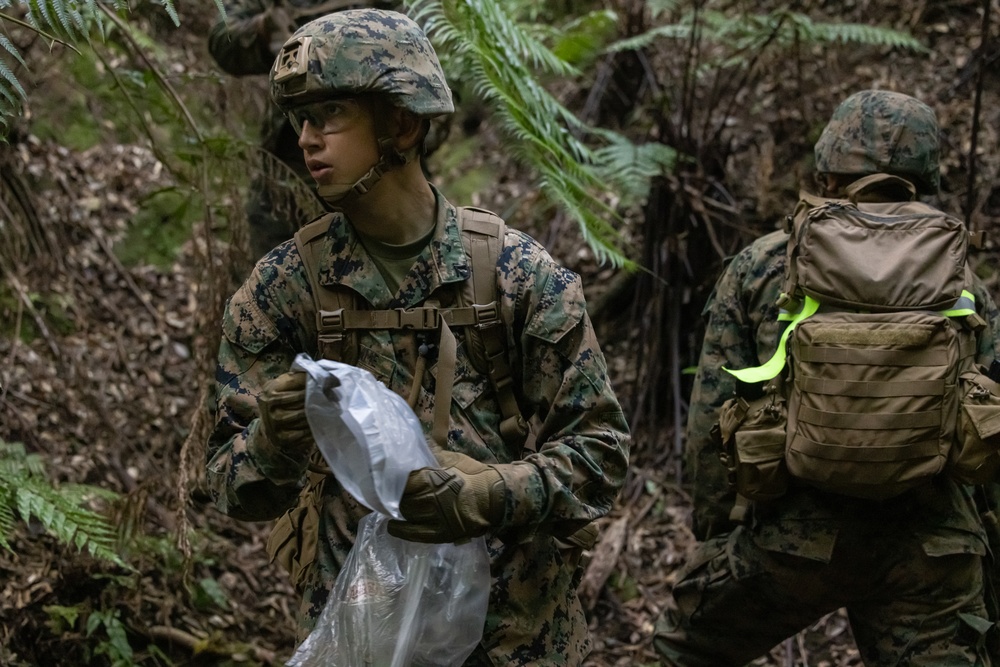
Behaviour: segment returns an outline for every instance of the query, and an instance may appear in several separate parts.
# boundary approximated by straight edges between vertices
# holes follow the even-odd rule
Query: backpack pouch
[[[912,203],[904,210],[897,210],[894,215],[884,215],[855,207],[835,204],[815,209],[799,229],[794,260],[799,288],[822,303],[870,311],[939,310],[950,307],[960,296],[964,287],[964,269],[968,238],[961,221],[920,203]]]
[[[946,317],[927,312],[871,313],[821,312],[800,323],[792,336],[786,460],[790,474],[821,489],[860,498],[887,499],[925,482],[944,468],[954,436],[958,407],[957,380],[961,354],[958,330]]]
[[[732,437],[726,444],[726,448],[731,451],[731,467],[737,493],[752,501],[769,501],[784,495],[788,485],[788,474],[784,458],[785,450],[787,415],[783,399],[769,394],[748,403],[742,399],[733,399],[722,406],[719,422],[728,421]]]
[[[963,483],[974,485],[986,484],[995,481],[1000,465],[1000,385],[978,371],[969,371],[960,375],[960,386],[961,406],[956,443],[951,452],[949,471],[954,478]]]

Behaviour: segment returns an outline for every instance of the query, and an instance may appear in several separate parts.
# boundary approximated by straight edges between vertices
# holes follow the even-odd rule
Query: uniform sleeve
[[[721,274],[703,312],[707,324],[690,401],[686,429],[685,464],[692,487],[694,533],[700,541],[733,529],[729,517],[736,495],[730,488],[727,471],[720,458],[721,441],[713,432],[722,404],[736,393],[736,379],[724,369],[743,369],[757,366],[767,361],[776,349],[780,326],[777,320],[778,311],[775,305],[783,272],[784,242],[776,237],[768,237],[740,252]]]
[[[523,399],[535,416],[535,450],[514,463],[500,468],[509,492],[505,523],[518,526],[523,540],[541,529],[558,537],[568,536],[594,519],[606,515],[623,485],[628,465],[630,435],[622,410],[609,380],[606,362],[587,313],[579,275],[556,265],[543,251],[526,260],[509,273],[520,273],[514,319]]]
[[[973,287],[973,292],[976,299],[976,306],[977,312],[985,321],[987,325],[978,338],[977,355],[977,362],[988,368],[992,361],[1000,359],[1000,311],[984,284],[976,277]]]
[[[240,0],[226,3],[226,18],[217,22],[209,32],[208,47],[210,53],[220,67],[229,74],[237,76],[268,74],[276,56],[270,49],[270,35],[262,35],[259,29],[263,14],[274,5],[270,0]]]
[[[242,520],[268,520],[278,516],[295,502],[302,484],[306,462],[291,460],[270,447],[262,447],[257,399],[263,386],[268,380],[289,370],[298,347],[285,329],[288,318],[283,316],[268,288],[275,281],[264,278],[259,264],[248,280],[228,301],[223,317],[223,333],[219,350],[216,374],[215,426],[209,438],[207,468],[210,487],[220,511]]]

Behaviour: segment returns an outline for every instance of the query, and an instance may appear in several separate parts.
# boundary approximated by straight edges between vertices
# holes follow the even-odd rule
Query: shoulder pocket
[[[260,310],[248,284],[244,283],[230,299],[223,314],[223,333],[229,342],[253,354],[257,354],[278,338],[278,330],[269,317]]]
[[[547,279],[536,307],[526,326],[526,333],[550,343],[556,343],[582,320],[586,309],[580,277],[575,273],[562,267],[555,267]]]

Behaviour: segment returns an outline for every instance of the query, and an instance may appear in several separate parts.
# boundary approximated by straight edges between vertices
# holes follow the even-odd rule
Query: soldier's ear
[[[395,141],[396,149],[402,152],[409,150],[421,143],[427,131],[429,124],[425,119],[407,110],[396,106],[392,111],[393,124],[392,129],[392,135]]]

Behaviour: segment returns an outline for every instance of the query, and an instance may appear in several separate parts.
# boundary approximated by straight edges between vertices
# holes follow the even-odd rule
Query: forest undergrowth
[[[205,365],[214,353],[219,294],[206,288],[206,268],[231,290],[249,266],[242,235],[225,225],[238,218],[242,192],[220,188],[211,204],[219,221],[206,223],[203,206],[145,138],[122,139],[94,100],[73,111],[97,117],[96,126],[78,123],[62,101],[86,86],[65,59],[38,55],[37,81],[9,145],[0,146],[0,293],[0,441],[24,445],[25,455],[55,487],[84,483],[114,494],[86,498],[88,507],[111,514],[123,565],[110,565],[54,538],[44,517],[17,525],[0,551],[0,665],[280,665],[293,651],[295,592],[263,552],[269,525],[232,521],[214,510],[198,470],[204,454]],[[771,228],[809,182],[811,144],[836,102],[857,89],[879,86],[917,95],[935,107],[943,130],[943,207],[989,233],[993,240],[975,259],[978,273],[999,298],[1000,184],[1000,77],[992,66],[978,79],[976,62],[996,64],[1000,39],[980,40],[981,2],[905,0],[889,9],[879,2],[849,0],[815,7],[840,19],[863,22],[878,13],[879,23],[907,30],[931,48],[927,54],[900,53],[891,49],[830,50],[810,60],[803,79],[765,75],[739,94],[726,120],[725,156],[699,155],[698,169],[661,179],[659,185],[694,208],[718,205],[725,215],[700,218],[728,249]],[[631,302],[636,279],[596,262],[572,224],[539,199],[531,175],[515,164],[488,116],[468,110],[431,163],[434,180],[474,204],[497,210],[545,243],[555,257],[582,275],[616,387],[633,422],[632,470],[612,513],[600,521],[601,540],[588,555],[582,591],[596,645],[587,667],[627,667],[658,664],[649,642],[653,625],[692,546],[690,500],[676,453],[681,425],[662,405],[663,420],[651,421],[639,408],[643,365],[667,363],[643,356],[645,305]],[[617,123],[650,132],[652,116],[670,113],[670,89],[653,94],[679,56],[679,45],[650,48],[636,76],[587,80],[587,90],[559,89],[568,104],[601,119],[616,104],[625,105]],[[162,46],[202,89],[208,111],[222,115],[264,89],[257,83],[206,75],[205,17],[184,19]],[[843,613],[821,619],[753,664],[763,666],[855,667],[861,664]],[[663,241],[669,252],[689,248],[692,284],[682,285],[684,316],[675,318],[689,343],[674,359],[681,415],[689,376],[680,372],[697,352],[701,308],[725,252],[696,250],[691,235],[679,234]],[[626,215],[627,237],[640,246],[651,210],[649,205]],[[977,139],[973,141],[977,84],[982,91]],[[642,3],[610,2],[624,17]],[[704,186],[715,177],[725,188],[726,198]],[[969,150],[978,145],[971,181]],[[604,61],[626,70],[619,56]],[[606,85],[597,102],[588,92]]]

